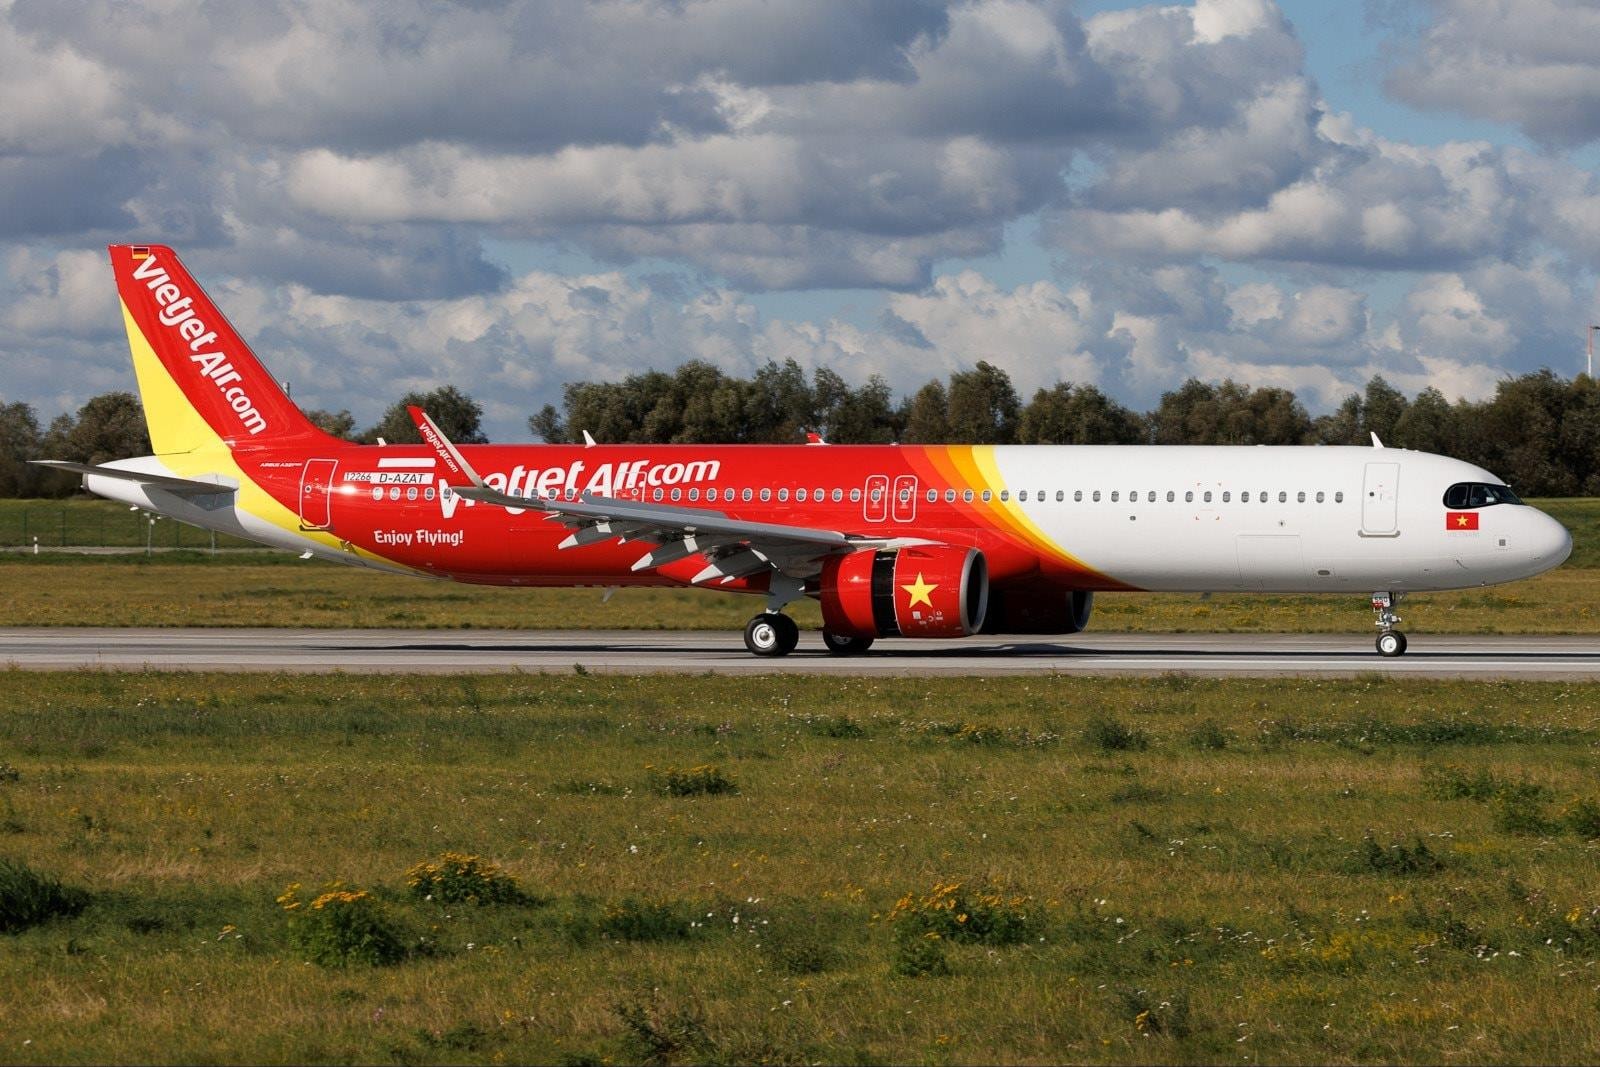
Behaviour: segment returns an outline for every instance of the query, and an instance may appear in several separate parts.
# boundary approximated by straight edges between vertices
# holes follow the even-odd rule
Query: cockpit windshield
[[[1446,490],[1443,500],[1446,507],[1453,510],[1464,510],[1480,508],[1500,504],[1512,504],[1519,505],[1523,503],[1520,499],[1508,486],[1479,483],[1457,483]]]

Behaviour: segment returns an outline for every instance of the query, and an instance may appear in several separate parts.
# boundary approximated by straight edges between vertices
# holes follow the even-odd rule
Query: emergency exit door
[[[333,482],[337,461],[332,459],[311,459],[305,463],[300,487],[299,510],[302,529],[327,529],[331,524],[331,498],[333,491]]]

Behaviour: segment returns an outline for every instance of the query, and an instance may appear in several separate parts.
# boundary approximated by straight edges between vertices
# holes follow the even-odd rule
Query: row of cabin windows
[[[706,502],[734,502],[736,498],[749,503],[756,493],[750,488],[739,490],[710,488],[704,491]],[[845,497],[844,489],[825,490],[817,487],[813,498],[818,502],[842,502]],[[996,494],[986,489],[978,493],[968,489],[960,492],[961,502],[970,503],[977,499],[990,503]],[[813,491],[798,487],[792,498],[799,503],[809,502]],[[414,501],[420,497],[416,485],[404,488],[404,499]],[[401,486],[390,486],[387,491],[389,500],[398,501],[402,496]],[[761,502],[770,502],[775,494],[771,488],[761,488],[759,495]],[[785,487],[776,490],[776,499],[780,502],[790,501],[790,491]],[[958,496],[956,489],[945,489],[943,496],[946,503],[955,503]],[[1144,502],[1155,503],[1161,498],[1157,491],[1148,490],[1144,492]],[[1270,491],[1258,491],[1254,498],[1264,505],[1272,500]],[[939,491],[931,488],[925,491],[927,503],[938,503]],[[701,493],[698,488],[689,488],[686,497],[691,502],[699,502]],[[851,502],[861,502],[863,495],[862,489],[851,489],[848,495]],[[382,500],[386,494],[383,486],[374,486],[371,491],[374,500]],[[1200,503],[1212,503],[1215,497],[1212,490],[1200,492]],[[422,499],[435,500],[435,489],[430,486],[420,491]],[[684,499],[684,489],[670,489],[670,499],[675,502]],[[1047,490],[1037,490],[1032,499],[1045,503],[1050,498]],[[1141,490],[1127,492],[1127,503],[1139,503]],[[1088,493],[1090,502],[1102,502],[1102,490],[1093,490]],[[1121,502],[1121,490],[1109,490],[1109,503]],[[897,491],[901,503],[911,500],[911,489]],[[1031,497],[1028,490],[1017,492],[1018,503],[1027,503]],[[1168,489],[1163,497],[1167,503],[1176,503],[1176,492]],[[1184,492],[1184,503],[1196,503],[1196,491]],[[1232,503],[1232,491],[1220,491],[1221,503]],[[1240,503],[1252,502],[1252,491],[1239,492]],[[654,501],[664,500],[665,490],[656,487],[652,493]],[[1295,494],[1296,503],[1307,503],[1308,493],[1302,490]],[[1316,504],[1324,503],[1328,494],[1318,490],[1313,497]],[[885,491],[877,488],[870,493],[874,503],[882,499]],[[1277,503],[1289,503],[1289,492],[1278,491]],[[1074,490],[1073,502],[1084,502],[1085,490]],[[1010,500],[1010,490],[999,490],[998,498],[1002,503]],[[1055,490],[1055,502],[1065,503],[1066,491]],[[1334,503],[1343,503],[1344,492],[1333,492]]]

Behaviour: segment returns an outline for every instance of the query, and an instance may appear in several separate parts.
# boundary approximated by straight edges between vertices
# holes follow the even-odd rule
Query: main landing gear
[[[873,645],[873,638],[851,636],[824,631],[822,635],[825,648],[831,654],[839,656],[851,656],[863,654]]]
[[[799,640],[799,626],[789,617],[777,611],[768,611],[754,617],[746,624],[744,639],[747,649],[755,655],[765,657],[777,657],[787,655],[795,649]]]
[[[1377,614],[1376,624],[1380,631],[1376,639],[1376,649],[1383,657],[1398,657],[1407,650],[1407,637],[1395,627],[1402,619],[1393,609],[1403,597],[1403,593],[1391,593],[1386,590],[1372,593],[1371,602],[1372,608]]]

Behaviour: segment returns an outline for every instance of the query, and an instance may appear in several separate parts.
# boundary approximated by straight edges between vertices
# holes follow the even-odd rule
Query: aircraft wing
[[[705,558],[708,565],[691,579],[695,585],[719,579],[723,584],[771,570],[799,578],[816,572],[825,556],[910,542],[905,539],[869,538],[840,531],[739,520],[717,510],[659,505],[584,494],[576,500],[506,494],[485,484],[462,455],[420,408],[410,408],[425,443],[435,450],[445,469],[466,483],[451,489],[461,497],[503,507],[539,511],[573,530],[559,547],[567,550],[610,540],[647,542],[656,545],[632,565],[635,571],[661,566],[697,555]]]
[[[94,465],[58,460],[31,460],[31,464],[88,475],[102,476],[132,482],[184,496],[214,495],[234,492],[237,486],[220,482],[186,479],[163,475],[150,474],[134,470]]]

